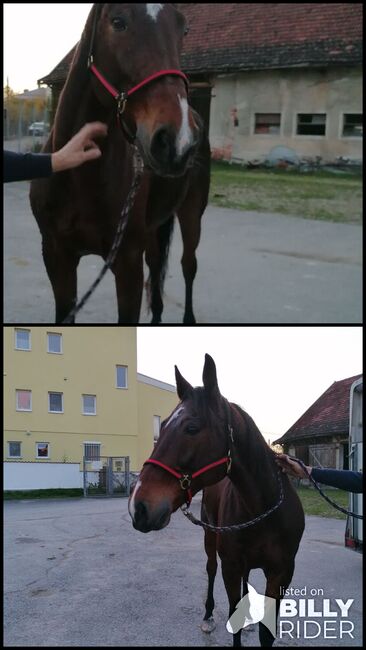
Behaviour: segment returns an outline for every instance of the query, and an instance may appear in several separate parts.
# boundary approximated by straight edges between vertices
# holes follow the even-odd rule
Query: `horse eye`
[[[123,18],[119,17],[116,17],[111,20],[113,26],[116,31],[126,31],[127,29],[127,24],[125,20]]]
[[[189,434],[193,434],[198,433],[200,429],[195,425],[188,425],[186,428],[186,432]]]

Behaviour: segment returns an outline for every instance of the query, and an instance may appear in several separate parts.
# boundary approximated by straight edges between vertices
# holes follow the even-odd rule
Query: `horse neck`
[[[267,506],[273,502],[273,495],[278,492],[277,471],[273,453],[269,448],[251,417],[236,405],[231,410],[236,412],[232,422],[234,442],[231,451],[232,457],[232,468],[230,477],[233,483],[245,501],[249,501],[259,507]]]
[[[91,73],[88,67],[88,58],[91,33],[91,22],[93,18],[93,8],[75,53],[65,85],[61,93],[55,116],[53,136],[53,149],[56,150],[62,147],[85,123],[98,120],[109,123],[112,117],[113,109],[104,108],[97,99],[92,89]]]

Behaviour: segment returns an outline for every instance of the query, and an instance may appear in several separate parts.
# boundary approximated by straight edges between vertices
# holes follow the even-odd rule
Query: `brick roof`
[[[55,84],[62,84],[65,82],[76,48],[76,44],[65,57],[56,66],[52,71],[45,76],[38,80],[38,83],[50,85],[51,86]]]
[[[362,5],[343,3],[301,3],[237,4],[187,4],[177,5],[187,18],[190,28],[185,45],[183,59],[183,68],[189,71],[224,71],[301,66],[318,66],[328,64],[353,63],[362,61]]]
[[[298,439],[315,436],[327,435],[341,433],[348,433],[349,427],[350,389],[353,382],[363,376],[357,375],[333,383],[288,430],[282,437],[274,442],[281,444]]]
[[[176,5],[186,17],[190,30],[185,40],[181,67],[188,73],[211,73],[291,67],[332,65],[337,64],[357,64],[362,62],[362,3],[271,3],[267,4],[249,3],[183,3]],[[46,83],[55,83],[65,80],[75,47],[51,73],[41,80]]]

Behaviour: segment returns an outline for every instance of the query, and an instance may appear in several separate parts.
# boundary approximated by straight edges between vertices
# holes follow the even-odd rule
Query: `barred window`
[[[84,456],[85,460],[94,461],[99,461],[100,459],[100,454],[101,444],[99,443],[84,443]]]

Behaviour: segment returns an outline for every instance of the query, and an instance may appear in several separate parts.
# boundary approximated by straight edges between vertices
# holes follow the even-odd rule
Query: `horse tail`
[[[155,268],[159,270],[158,277],[153,279],[150,271],[149,277],[147,283],[147,293],[150,309],[152,308],[153,282],[154,281],[162,292],[168,265],[168,258],[170,246],[173,234],[175,216],[173,213],[157,230],[156,236],[157,240],[157,259],[155,262]]]

